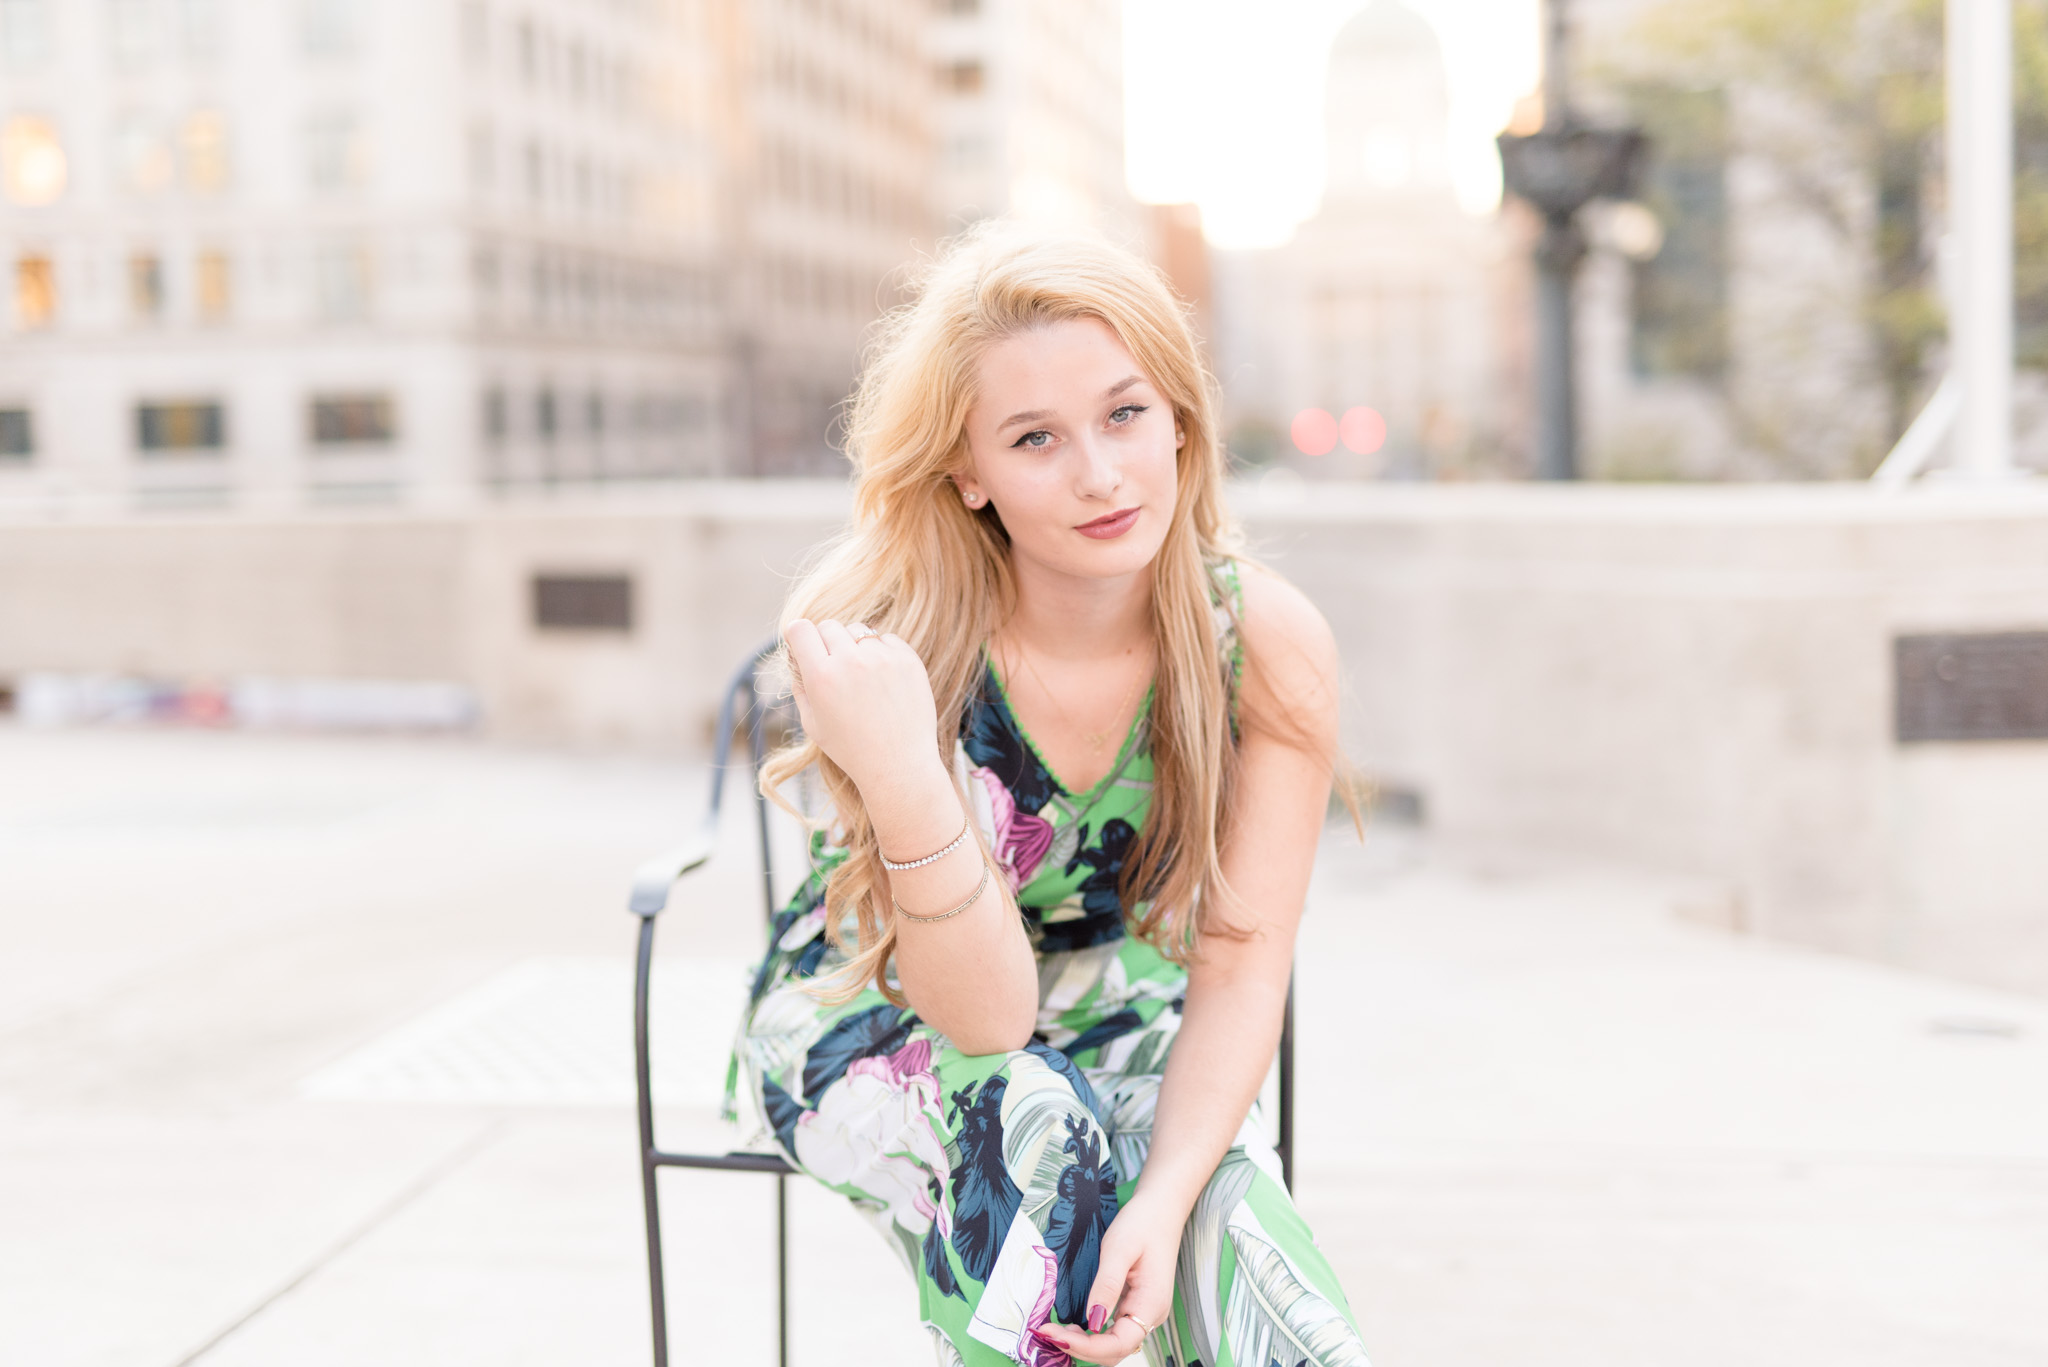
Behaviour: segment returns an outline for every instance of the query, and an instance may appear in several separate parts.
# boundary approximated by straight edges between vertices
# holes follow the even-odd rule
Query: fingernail
[[[1064,1351],[1066,1347],[1061,1341],[1040,1329],[1035,1328],[1030,1331],[1039,1342]]]
[[[1087,1321],[1089,1333],[1100,1333],[1107,1321],[1108,1315],[1106,1308],[1098,1304],[1090,1307]]]

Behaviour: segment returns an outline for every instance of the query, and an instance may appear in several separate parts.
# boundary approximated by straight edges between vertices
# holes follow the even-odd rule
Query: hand
[[[915,650],[893,633],[857,639],[838,621],[796,619],[783,632],[793,662],[794,696],[805,733],[850,777],[869,802],[906,775],[916,773],[920,764],[937,760],[936,708],[927,672]]]
[[[1087,1302],[1092,1307],[1114,1308],[1116,1318],[1103,1332],[1089,1333],[1072,1326],[1048,1324],[1033,1332],[1078,1360],[1108,1367],[1137,1353],[1148,1331],[1159,1328],[1171,1314],[1175,1270],[1186,1214],[1150,1204],[1141,1190],[1119,1210],[1104,1234],[1096,1277]]]

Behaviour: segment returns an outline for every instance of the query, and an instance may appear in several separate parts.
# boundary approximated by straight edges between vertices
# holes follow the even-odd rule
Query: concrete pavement
[[[688,758],[524,750],[466,741],[0,729],[0,1362],[105,1367],[353,1363],[640,1364],[648,1352],[631,1114],[616,1098],[629,1021],[608,986],[631,950],[624,876],[701,809],[700,771]],[[1627,1364],[2040,1364],[2048,1350],[2048,1003],[1785,949],[1695,926],[1672,914],[1693,890],[1612,870],[1454,867],[1392,831],[1359,846],[1334,831],[1326,843],[1301,954],[1301,1201],[1344,1276],[1380,1367]],[[765,1180],[674,1174],[667,1183],[675,1362],[770,1363],[769,1190]],[[758,933],[745,859],[729,858],[684,892],[663,928],[667,1143],[729,1144],[709,1113],[737,974]],[[850,1211],[796,1189],[796,1363],[925,1362],[908,1283]]]

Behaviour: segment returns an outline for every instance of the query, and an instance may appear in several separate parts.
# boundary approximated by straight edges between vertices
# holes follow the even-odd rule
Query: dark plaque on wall
[[[626,575],[598,575],[538,574],[533,579],[532,605],[534,626],[541,629],[628,632],[633,628],[633,584]]]
[[[1896,735],[1899,742],[2048,739],[2048,631],[2027,632],[1910,635],[1894,638]]]

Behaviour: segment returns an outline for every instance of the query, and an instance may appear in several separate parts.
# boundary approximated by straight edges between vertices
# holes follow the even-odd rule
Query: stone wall
[[[1332,619],[1346,663],[1348,750],[1371,776],[1416,795],[1443,846],[1492,859],[1594,859],[1666,870],[1697,881],[1697,914],[1732,928],[2030,989],[2048,991],[2048,740],[1900,745],[1893,736],[1892,638],[1911,631],[2048,629],[2048,493],[1927,490],[1888,500],[1861,488],[1584,488],[1267,485],[1237,492],[1255,550],[1306,589]],[[787,578],[845,514],[845,490],[833,484],[705,484],[676,492],[452,515],[14,526],[0,530],[0,680],[34,670],[113,671],[181,678],[263,676],[448,680],[469,686],[497,735],[695,749],[721,676],[770,630]],[[530,618],[534,574],[629,574],[637,617],[631,633],[538,631]]]

